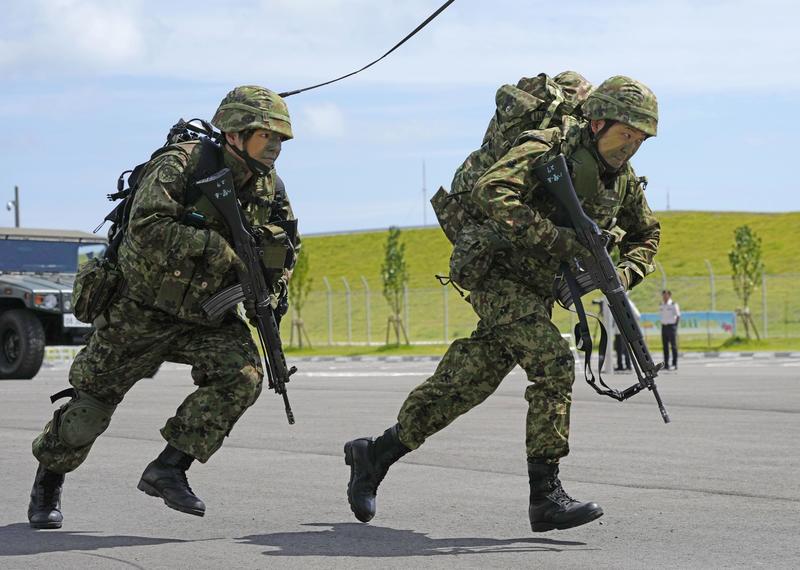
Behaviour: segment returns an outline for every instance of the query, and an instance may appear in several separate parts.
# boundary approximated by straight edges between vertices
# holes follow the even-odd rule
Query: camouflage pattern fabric
[[[457,340],[452,343],[432,376],[409,394],[398,415],[401,441],[411,449],[416,449],[430,436],[447,426],[459,416],[481,403],[494,392],[513,367],[518,364],[523,368],[530,383],[525,392],[528,408],[526,439],[526,455],[554,462],[569,453],[569,419],[574,362],[568,343],[550,320],[551,304],[539,299],[530,314],[506,324],[492,326],[481,320],[471,337]]]
[[[161,431],[166,442],[205,463],[218,448],[244,411],[255,402],[261,392],[263,373],[259,355],[247,325],[236,316],[230,315],[218,326],[211,327],[182,322],[164,313],[124,297],[117,300],[108,311],[107,325],[93,333],[87,346],[79,352],[70,369],[69,380],[73,387],[109,405],[118,405],[137,381],[154,373],[165,360],[192,365],[192,377],[197,389],[187,397]],[[47,469],[63,474],[75,469],[86,459],[92,444],[79,448],[71,448],[63,444],[55,433],[51,421],[33,443],[33,454]]]
[[[492,221],[499,234],[516,246],[510,256],[498,256],[496,273],[529,286],[541,296],[549,295],[560,260],[554,249],[558,235],[558,227],[570,225],[553,198],[549,196],[532,173],[533,167],[560,152],[565,152],[575,188],[585,212],[603,229],[625,232],[619,245],[621,259],[619,265],[629,274],[632,287],[654,270],[653,260],[660,240],[660,225],[648,206],[641,183],[629,163],[618,172],[606,172],[596,152],[586,123],[581,130],[560,135],[558,129],[525,132],[516,146],[484,173],[475,184],[469,197],[472,206]],[[527,300],[519,299],[523,306]]]
[[[589,119],[602,119],[618,121],[640,130],[650,136],[657,136],[658,108],[656,96],[649,88],[640,82],[625,76],[615,76],[606,80],[589,95],[583,106],[584,115]]]
[[[580,107],[592,89],[591,83],[575,71],[565,71],[552,78],[543,73],[531,78],[521,78],[516,85],[502,85],[495,95],[496,110],[487,128],[480,148],[471,153],[456,173],[451,188],[452,195],[470,191],[479,177],[514,146],[518,138],[526,131],[573,125],[580,116]]]
[[[200,304],[221,289],[237,281],[229,260],[220,255],[221,249],[229,246],[231,239],[223,220],[205,198],[190,200],[188,180],[200,157],[200,146],[197,141],[177,145],[148,164],[132,206],[128,229],[119,251],[119,264],[125,280],[126,295],[148,306],[154,307],[186,321],[207,324],[208,320]],[[246,166],[225,151],[223,163],[233,171],[239,197],[244,204],[245,215],[253,227],[264,226],[277,219],[295,219],[287,196],[276,208],[275,199],[275,173],[273,169],[265,176],[251,178],[245,182]],[[201,214],[207,221],[204,227],[195,227],[182,222],[187,216],[196,213]]]
[[[481,322],[470,338],[457,340],[451,345],[433,376],[411,393],[398,415],[403,443],[412,449],[489,396],[516,363],[523,367],[532,383],[525,394],[529,402],[527,441],[528,457],[554,462],[568,453],[569,410],[575,363],[567,345],[550,319],[553,283],[562,259],[560,227],[570,227],[569,221],[533,174],[533,168],[563,152],[566,156],[575,188],[585,212],[602,228],[621,236],[619,267],[633,287],[655,269],[653,262],[660,240],[660,225],[647,204],[642,183],[629,163],[614,172],[607,170],[598,156],[588,121],[565,116],[559,127],[521,132],[511,149],[497,160],[484,148],[471,154],[455,174],[451,192],[476,223],[488,223],[512,248],[494,254],[488,275],[471,291],[469,299]]]
[[[225,133],[233,133],[251,129],[260,128],[279,133],[285,140],[293,138],[288,109],[283,99],[276,93],[262,87],[249,85],[237,87],[227,94],[220,104],[210,123]]]
[[[186,399],[162,430],[163,437],[176,448],[204,462],[217,450],[240,416],[255,401],[261,390],[263,370],[249,327],[232,311],[216,322],[209,322],[200,303],[238,279],[231,265],[230,235],[221,217],[209,203],[192,194],[191,176],[200,161],[200,142],[195,141],[176,144],[147,164],[131,207],[128,227],[119,250],[119,266],[124,282],[116,299],[107,310],[87,346],[79,353],[70,370],[70,383],[78,390],[114,406],[139,379],[150,375],[165,361],[190,364],[197,390]],[[256,229],[278,220],[295,220],[287,196],[276,202],[275,172],[248,178],[247,167],[225,151],[223,164],[232,169],[237,191],[248,221]],[[64,473],[74,469],[84,461],[92,445],[77,449],[66,447],[54,432],[51,421],[33,443],[33,453],[48,469]],[[185,223],[189,214],[199,214],[204,223],[199,225]]]

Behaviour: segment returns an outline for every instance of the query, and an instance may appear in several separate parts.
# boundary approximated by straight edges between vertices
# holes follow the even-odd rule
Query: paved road
[[[266,392],[236,427],[227,443],[208,464],[191,467],[190,482],[209,507],[205,519],[175,512],[135,489],[141,471],[164,445],[157,431],[191,387],[187,369],[169,365],[153,379],[142,381],[129,395],[85,464],[68,477],[63,500],[66,522],[61,531],[31,531],[24,515],[35,465],[29,444],[52,410],[46,397],[64,386],[65,370],[48,369],[33,381],[0,381],[0,446],[0,568],[487,568],[537,567],[556,568],[797,568],[800,564],[800,360],[729,359],[687,362],[678,373],[663,374],[659,386],[674,422],[664,426],[649,393],[622,404],[594,395],[584,383],[576,384],[571,455],[563,461],[562,474],[568,491],[578,498],[597,500],[607,512],[599,521],[573,530],[534,535],[529,531],[523,436],[525,378],[517,369],[493,396],[394,467],[380,489],[378,517],[369,526],[354,522],[344,497],[347,472],[341,453],[342,442],[354,436],[376,434],[390,425],[406,393],[434,368],[433,362],[306,362],[290,386],[298,424],[287,426],[278,397]]]

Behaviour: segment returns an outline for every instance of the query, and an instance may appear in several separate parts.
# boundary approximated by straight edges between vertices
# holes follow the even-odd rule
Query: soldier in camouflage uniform
[[[604,82],[582,104],[582,116],[564,116],[561,126],[523,132],[504,155],[495,161],[486,147],[472,154],[457,171],[449,197],[458,197],[464,208],[506,246],[492,252],[488,271],[471,291],[469,300],[481,320],[470,337],[453,341],[433,375],[410,393],[400,409],[397,423],[376,439],[360,438],[345,444],[345,462],[352,467],[347,498],[356,517],[366,523],[376,514],[376,491],[391,464],[490,396],[516,364],[525,370],[529,384],[525,396],[528,402],[526,445],[530,486],[529,516],[533,532],[570,528],[598,518],[604,513],[598,504],[577,502],[564,491],[558,476],[559,460],[568,454],[569,419],[575,363],[569,345],[552,321],[553,283],[562,261],[588,254],[551,198],[533,174],[533,168],[563,152],[584,210],[602,228],[622,233],[618,271],[623,284],[629,289],[654,270],[653,259],[659,244],[660,226],[648,206],[641,183],[628,162],[644,140],[657,134],[657,99],[644,84],[619,75]]]
[[[277,176],[274,167],[282,142],[293,137],[286,104],[277,94],[262,87],[246,86],[234,89],[222,101],[211,123],[223,133],[221,147],[195,140],[169,146],[147,164],[133,199],[128,226],[118,253],[118,265],[125,281],[115,300],[99,320],[87,346],[78,354],[69,372],[71,400],[62,406],[33,443],[33,454],[40,462],[31,494],[28,519],[33,528],[57,528],[61,527],[60,496],[65,473],[74,470],[85,460],[96,437],[105,430],[117,405],[136,382],[153,373],[165,361],[188,364],[197,389],[187,397],[161,431],[168,446],[144,471],[138,486],[143,492],[162,498],[169,507],[203,517],[205,506],[188,485],[186,471],[195,458],[204,464],[218,449],[244,411],[256,401],[262,389],[263,365],[247,324],[233,310],[216,322],[209,322],[200,304],[219,290],[237,281],[236,271],[245,267],[234,251],[226,227],[209,202],[193,189],[203,145],[212,145],[216,171],[226,166],[232,170],[239,198],[250,224],[265,235],[271,234],[271,221],[295,219],[286,196],[276,195]],[[277,297],[285,291],[288,269],[274,285]]]

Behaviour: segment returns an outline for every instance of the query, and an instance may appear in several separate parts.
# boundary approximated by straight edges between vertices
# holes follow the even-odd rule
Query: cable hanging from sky
[[[357,70],[337,78],[321,83],[303,88],[279,93],[280,97],[287,97],[324,86],[331,84],[355,75],[369,68],[385,58],[401,46],[425,27],[456,0],[448,0],[425,20],[399,42],[377,59]]]

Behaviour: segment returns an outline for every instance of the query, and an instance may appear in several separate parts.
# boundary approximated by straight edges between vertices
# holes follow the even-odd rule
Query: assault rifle
[[[222,216],[233,238],[235,252],[243,262],[247,270],[245,274],[239,273],[241,283],[224,289],[203,303],[203,308],[211,319],[216,319],[232,307],[244,300],[255,307],[255,323],[265,360],[269,388],[282,395],[289,424],[295,424],[295,419],[289,403],[286,386],[297,367],[288,368],[283,350],[275,315],[270,302],[271,289],[267,284],[262,266],[262,253],[260,245],[242,212],[236,195],[232,174],[229,168],[224,168],[215,174],[196,183],[197,186]]]
[[[585,272],[578,281],[565,262],[561,267],[571,298],[581,321],[576,327],[576,343],[579,349],[586,350],[587,382],[599,393],[622,402],[646,388],[653,393],[665,424],[669,423],[670,419],[657,390],[655,379],[664,363],[654,363],[635,319],[633,311],[608,250],[608,239],[593,220],[584,213],[572,183],[564,155],[560,153],[556,158],[534,169],[534,174],[565,211],[577,235],[579,242],[590,251],[592,257],[581,260]],[[638,382],[622,391],[610,388],[599,377],[604,390],[596,385],[589,364],[591,353],[591,339],[580,297],[583,292],[598,287],[606,298],[611,312],[624,342],[629,347]]]

